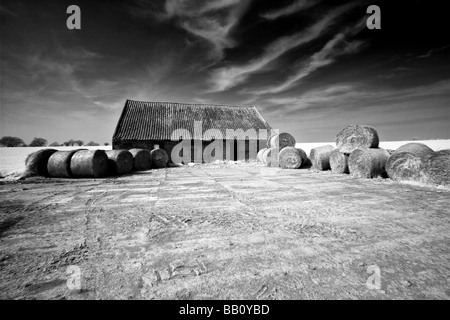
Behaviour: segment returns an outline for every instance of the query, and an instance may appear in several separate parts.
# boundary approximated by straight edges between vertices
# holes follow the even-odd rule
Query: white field
[[[43,148],[37,147],[23,147],[19,148],[0,148],[0,173],[3,177],[13,172],[23,171],[25,167],[25,159],[27,155]],[[390,141],[380,142],[380,147],[382,148],[394,150],[403,145],[410,142],[419,142],[425,144],[435,151],[446,149],[450,149],[450,139],[446,140],[434,140],[412,141]],[[309,155],[312,148],[327,145],[331,145],[336,147],[334,142],[319,142],[315,143],[297,143],[295,146],[302,149]],[[85,147],[83,146],[84,149],[94,149],[111,150],[111,146]],[[81,148],[79,147],[54,147],[54,149],[61,150],[71,150]]]
[[[12,148],[0,147],[0,174],[3,176],[13,172],[22,171],[25,169],[25,160],[28,154],[32,153],[41,149],[50,148],[59,150],[64,151],[83,148],[84,149],[94,149],[111,150],[111,146],[94,146],[96,147],[86,146],[80,147],[74,146],[76,147],[44,147],[46,148],[38,147],[22,147]]]
[[[405,144],[413,142],[416,143],[422,143],[426,145],[435,151],[443,150],[446,149],[450,149],[450,139],[445,140],[431,140],[409,141],[384,141],[380,142],[379,147],[385,149],[390,149],[394,150]],[[321,146],[330,145],[336,148],[336,144],[333,142],[319,142],[315,143],[297,143],[295,147],[303,149],[309,156],[311,149]]]

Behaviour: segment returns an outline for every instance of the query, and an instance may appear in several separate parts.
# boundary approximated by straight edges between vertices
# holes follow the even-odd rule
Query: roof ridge
[[[214,103],[209,104],[205,103],[187,103],[183,102],[163,101],[151,101],[133,100],[127,99],[127,101],[141,103],[151,103],[172,104],[184,105],[199,106],[215,106],[220,107],[241,108],[256,108],[256,106],[254,105],[236,105],[216,104],[212,104]]]

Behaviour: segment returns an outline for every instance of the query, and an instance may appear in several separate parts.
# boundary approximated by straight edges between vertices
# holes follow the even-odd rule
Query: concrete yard
[[[149,171],[117,178],[99,179],[56,179],[38,178],[0,185],[0,298],[5,299],[450,299],[450,193],[449,189],[407,185],[385,180],[363,180],[327,172],[313,172],[308,169],[285,170],[246,163],[187,166]],[[68,273],[74,267],[81,271],[81,290],[70,290],[67,285]]]

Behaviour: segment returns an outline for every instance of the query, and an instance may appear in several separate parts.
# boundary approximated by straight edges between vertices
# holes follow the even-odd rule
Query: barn
[[[258,151],[266,146],[267,138],[271,133],[271,127],[261,115],[255,106],[239,106],[161,102],[148,102],[127,100],[120,117],[112,141],[113,149],[123,149],[142,148],[151,150],[157,148],[163,149],[168,153],[170,161],[177,162],[181,156],[184,162],[189,161],[199,163],[220,159],[227,160],[246,160],[255,158]],[[211,151],[212,148],[212,158],[201,156]],[[177,160],[172,159],[173,154]],[[218,152],[219,148],[224,152]]]

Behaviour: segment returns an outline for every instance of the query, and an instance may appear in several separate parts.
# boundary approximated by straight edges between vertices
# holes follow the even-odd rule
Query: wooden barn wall
[[[134,148],[139,148],[151,150],[157,145],[168,153],[170,161],[172,161],[171,157],[172,149],[180,142],[176,141],[154,141],[128,140],[124,141],[117,141],[113,142],[113,150],[124,149],[128,150]],[[228,140],[230,144],[227,144],[227,140],[223,140],[223,154],[224,160],[252,160],[256,159],[256,154],[250,158],[249,140],[245,140],[243,145],[242,141],[232,140]],[[191,158],[190,162],[198,163],[205,162],[202,158],[195,158],[195,151],[198,150],[197,155],[202,157],[205,149],[211,142],[209,141],[191,140]],[[256,140],[257,148],[256,152],[263,148],[266,148],[267,140]],[[242,148],[245,148],[244,153],[244,157],[238,157]]]

